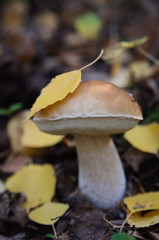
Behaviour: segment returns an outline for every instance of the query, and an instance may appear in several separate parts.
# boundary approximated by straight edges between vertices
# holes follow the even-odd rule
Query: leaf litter
[[[1,45],[0,75],[2,80],[0,86],[2,90],[0,96],[1,109],[7,109],[14,103],[20,103],[24,104],[25,108],[30,108],[35,99],[39,94],[40,90],[47,84],[50,79],[64,72],[74,71],[74,69],[79,69],[96,56],[100,48],[106,49],[108,40],[112,38],[112,35],[117,35],[118,42],[122,42],[126,39],[130,40],[125,43],[129,45],[136,39],[142,39],[143,36],[148,36],[149,40],[142,45],[143,49],[157,60],[158,56],[158,33],[154,31],[156,24],[156,18],[159,6],[157,2],[142,1],[140,4],[136,1],[128,4],[124,4],[120,0],[117,4],[112,1],[94,1],[91,3],[86,6],[84,2],[78,1],[75,3],[70,0],[51,5],[51,11],[56,13],[56,17],[60,20],[54,28],[50,24],[51,33],[45,37],[42,33],[43,28],[38,31],[35,27],[35,17],[39,15],[39,7],[36,3],[29,5],[30,10],[28,12],[28,5],[22,3],[19,11],[19,1],[15,1],[16,11],[16,16],[11,3],[8,2],[4,9],[2,3],[2,22],[5,26],[2,30],[3,37]],[[68,146],[63,141],[60,145],[56,145],[47,151],[46,155],[29,156],[32,162],[39,164],[48,163],[55,166],[57,177],[57,190],[54,198],[55,202],[67,202],[71,207],[69,211],[54,225],[57,231],[58,238],[67,240],[82,239],[88,238],[98,240],[111,239],[113,234],[118,230],[109,226],[102,218],[106,212],[86,204],[87,200],[82,197],[76,189],[77,183],[77,169],[75,148]],[[49,227],[40,225],[28,220],[26,213],[19,210],[17,210],[26,199],[21,195],[22,199],[18,201],[19,194],[14,194],[7,191],[1,194],[4,198],[1,202],[1,210],[4,210],[3,218],[0,225],[1,237],[9,239],[18,237],[22,239],[46,239],[46,235],[52,231]],[[158,191],[159,187],[159,182],[157,170],[158,164],[158,160],[154,154],[143,155],[139,149],[134,155],[133,151],[128,153],[131,159],[135,158],[136,162],[135,166],[126,163],[128,161],[123,158],[128,180],[127,187],[126,196],[134,195],[141,192],[140,188],[135,186],[133,175],[134,173],[139,185],[143,186],[146,192],[154,191]],[[124,86],[132,92],[141,105],[145,119],[149,117],[149,113],[153,114],[153,112],[159,101],[158,94],[158,71],[153,72],[156,62],[149,58],[149,63],[153,67],[148,74],[143,77],[134,75],[131,79],[131,85]],[[77,35],[73,27],[73,23],[80,15],[83,11],[88,12],[89,5],[92,5],[90,10],[95,9],[102,20],[103,24],[96,38],[82,41],[77,41]],[[128,67],[130,63],[148,59],[145,52],[133,48],[128,50],[130,58],[126,58],[113,67],[113,63],[99,61],[90,71],[105,70],[109,73],[113,73],[117,68]],[[148,227],[133,229],[126,223],[123,231],[139,239],[157,239],[158,233],[158,224]],[[9,152],[10,143],[6,133],[6,125],[11,116],[5,115],[0,115],[1,121],[0,128],[1,132],[0,147],[1,156],[1,165],[5,165]],[[108,220],[114,222],[122,224],[126,216],[126,209],[121,202],[118,206],[107,213]],[[132,147],[116,136],[114,138],[121,156]],[[14,162],[9,171],[9,164],[4,171],[0,169],[0,177],[4,183],[10,175],[8,172],[15,172],[21,168],[14,168]],[[43,22],[48,25],[48,15],[43,14]],[[158,122],[158,116],[154,111],[153,122]],[[51,67],[46,64],[51,56]],[[18,211],[22,217],[18,219]],[[11,16],[16,21],[10,21]],[[128,57],[124,52],[122,57]],[[24,161],[26,165],[31,162]],[[47,9],[50,1],[47,1]],[[12,211],[8,215],[8,209]],[[30,17],[28,26],[28,17]],[[106,7],[107,11],[103,11]],[[62,181],[68,179],[66,182]]]

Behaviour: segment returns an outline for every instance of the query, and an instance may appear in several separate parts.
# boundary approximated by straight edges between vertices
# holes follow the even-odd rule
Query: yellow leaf
[[[35,222],[41,224],[47,225],[51,225],[59,220],[60,215],[61,216],[68,210],[69,206],[68,204],[59,203],[49,202],[48,202],[43,205],[37,208],[29,213],[29,219],[30,219]],[[56,220],[51,220],[51,219],[55,219]]]
[[[124,202],[127,206],[128,210],[128,215],[126,220],[130,225],[134,225],[137,227],[147,227],[154,224],[159,223],[159,200],[158,202],[159,196],[159,192],[151,192],[147,193],[144,193],[135,195],[135,196],[124,198]]]
[[[44,88],[42,90],[40,95],[36,100],[36,101],[31,109],[29,116],[25,119],[28,119],[34,115],[37,112],[45,108],[50,105],[52,105],[58,101],[60,101],[64,99],[69,93],[73,93],[80,83],[81,81],[81,71],[86,68],[90,66],[96,62],[103,54],[103,49],[102,49],[98,57],[93,61],[87,65],[78,70],[76,70],[69,72],[64,73],[59,75],[52,79],[50,83]]]
[[[64,136],[53,135],[45,133],[40,131],[34,122],[30,120],[26,120],[22,125],[22,132],[23,132],[21,140],[22,147],[40,148],[54,145],[61,141],[64,137]]]
[[[143,125],[139,125],[132,129],[126,132],[125,132],[124,136],[126,140],[130,142],[134,147],[142,151],[150,153],[157,154],[159,149],[159,124],[157,123],[150,123],[152,124]]]
[[[133,48],[145,43],[148,41],[148,37],[146,36],[144,37],[143,37],[139,39],[132,41],[126,41],[120,42],[116,45],[119,47],[124,48]]]
[[[139,61],[135,61],[128,65],[128,69],[130,74],[130,77],[133,76],[133,79],[136,81],[138,81],[144,78],[146,78],[150,76],[153,72],[153,69],[149,62],[145,60],[137,60]]]
[[[115,60],[121,56],[121,54],[122,54],[127,50],[124,48],[114,47],[114,48],[107,52],[103,57],[104,60],[109,62],[113,62],[111,61]]]
[[[126,51],[127,49],[137,47],[146,42],[147,42],[148,39],[149,38],[145,36],[145,37],[132,41],[125,41],[117,43],[114,48],[111,49],[111,51],[107,52],[108,53],[104,55],[103,59],[107,61],[111,61],[110,62],[117,59],[120,55]]]
[[[150,210],[152,210],[159,209],[159,192],[151,192],[147,193],[143,193],[135,195],[135,196],[124,198],[124,202],[127,206],[130,212],[133,213],[141,211]]]
[[[19,113],[12,118],[8,123],[7,130],[11,142],[12,148],[13,150],[17,152],[23,152],[29,154],[34,154],[39,153],[39,148],[42,148],[54,145],[61,141],[64,137],[65,136],[51,135],[40,131],[34,122],[30,120],[22,121],[25,119],[29,112],[28,110],[24,110]]]
[[[131,226],[135,225],[137,228],[148,227],[152,225],[157,224],[159,223],[159,210],[154,210],[156,211],[145,212],[147,213],[141,212],[134,213],[129,219],[128,222]]]
[[[56,181],[55,174],[54,170],[52,166],[48,164],[42,165],[30,164],[19,171],[7,179],[6,184],[6,189],[7,189],[12,192],[19,193],[17,192],[24,193],[27,199],[23,206],[28,210],[33,207],[35,207],[41,204],[51,200],[55,193],[55,189]]]
[[[45,108],[50,105],[54,104],[54,103],[63,99],[70,93],[72,93],[78,86],[81,81],[81,72],[80,70],[76,70],[74,71],[73,71],[61,74],[52,79],[50,83],[44,88],[42,90],[40,95],[37,99],[33,106],[29,115],[27,118],[28,119],[40,110]]]

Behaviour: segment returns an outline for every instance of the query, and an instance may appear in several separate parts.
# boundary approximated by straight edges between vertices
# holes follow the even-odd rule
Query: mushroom
[[[61,101],[49,106],[35,114],[33,119],[41,131],[53,134],[73,134],[75,138],[77,149],[79,170],[78,183],[82,193],[86,195],[95,206],[104,209],[110,208],[115,206],[116,202],[121,200],[125,191],[126,181],[124,172],[119,155],[114,144],[109,135],[114,134],[121,133],[135,126],[142,118],[142,114],[139,106],[132,96],[122,89],[110,83],[101,81],[90,81],[86,82],[82,82],[73,93],[67,95],[67,97]]]

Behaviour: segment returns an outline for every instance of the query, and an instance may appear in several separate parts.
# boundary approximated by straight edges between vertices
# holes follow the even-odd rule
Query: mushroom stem
[[[76,141],[79,165],[79,170],[78,183],[82,193],[86,195],[90,200],[93,204],[100,208],[107,209],[115,206],[117,201],[121,200],[124,194],[125,188],[125,182],[126,184],[125,176],[121,162],[118,153],[114,144],[109,135],[96,136],[80,135],[75,135],[75,139]]]

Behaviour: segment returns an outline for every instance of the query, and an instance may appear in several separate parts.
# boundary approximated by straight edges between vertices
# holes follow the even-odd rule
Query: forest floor
[[[100,240],[111,239],[112,235],[119,230],[127,214],[126,207],[123,202],[119,202],[113,209],[101,210],[92,205],[86,197],[81,194],[78,188],[78,167],[75,141],[71,135],[66,136],[62,141],[54,146],[43,149],[42,153],[26,155],[22,150],[12,156],[12,161],[8,160],[13,152],[7,130],[8,123],[12,117],[16,115],[18,111],[2,111],[17,103],[22,103],[22,108],[18,112],[24,109],[30,109],[41,90],[52,78],[59,74],[80,68],[94,60],[102,49],[106,50],[104,56],[96,63],[82,72],[82,81],[96,80],[111,81],[131,92],[141,107],[144,119],[143,123],[159,122],[159,66],[158,62],[159,56],[159,15],[159,1],[143,0],[135,0],[131,1],[121,0],[100,0],[74,1],[70,0],[64,1],[38,0],[16,1],[1,1],[0,72],[0,111],[0,148],[0,179],[4,182],[13,174],[23,166],[29,163],[40,164],[48,163],[54,166],[57,180],[56,193],[53,200],[70,204],[70,208],[54,226],[59,240],[84,240],[89,239]],[[121,158],[127,179],[127,186],[125,197],[146,192],[159,191],[159,161],[155,154],[147,153],[138,150],[132,146],[120,134],[112,136]],[[24,196],[20,194],[16,194],[6,191],[0,194],[0,240],[22,239],[37,240],[49,239],[46,234],[55,234],[51,226],[42,225],[29,220],[27,213],[21,206]],[[142,45],[142,49],[155,58],[151,61],[146,54],[142,54],[137,48],[128,49],[123,55],[110,61],[106,60],[107,55],[117,43],[125,40],[130,41],[142,38],[148,36],[148,41]],[[155,240],[159,239],[159,224],[150,227],[140,228],[131,227],[126,222],[123,231],[132,235],[139,239],[150,239]],[[94,36],[82,35],[80,31],[76,26],[77,20],[85,13],[94,12],[98,18],[93,17],[94,25],[98,22],[102,23],[97,31],[92,29]],[[139,67],[136,72],[131,72],[132,63]],[[144,62],[140,68],[139,63]]]

